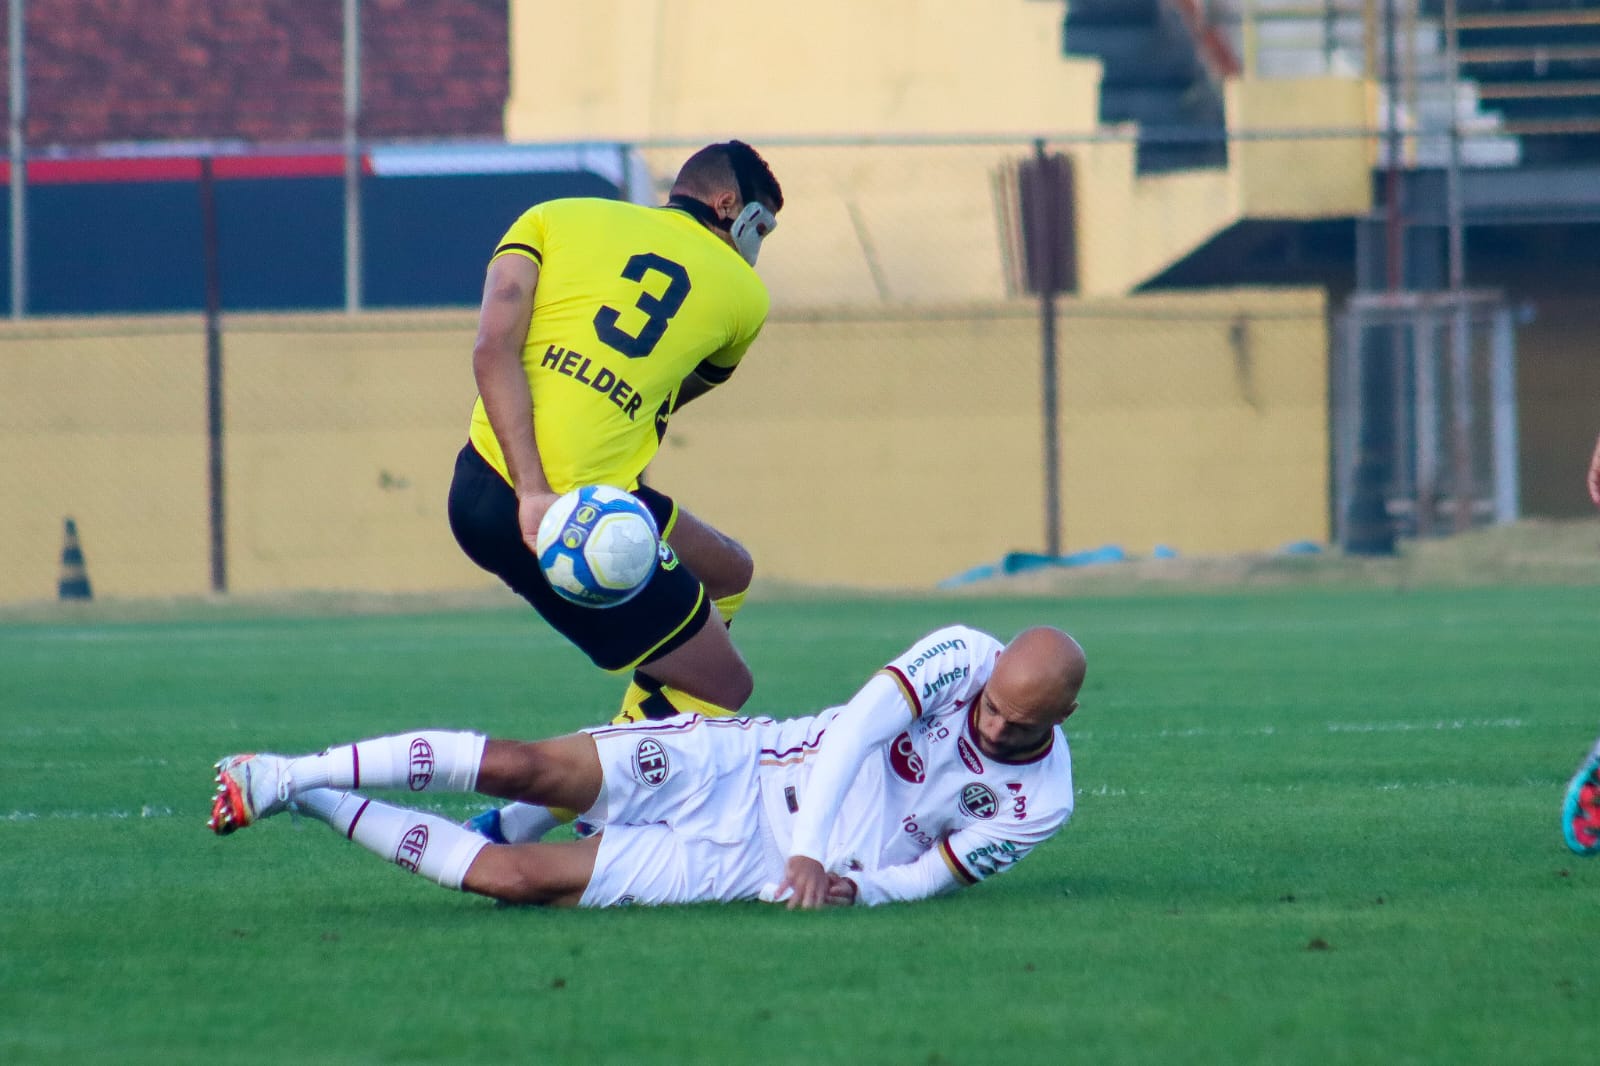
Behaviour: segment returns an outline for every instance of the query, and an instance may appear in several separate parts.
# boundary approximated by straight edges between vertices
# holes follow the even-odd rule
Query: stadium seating
[[[1188,22],[1177,16],[1178,7],[1163,0],[1074,0],[1068,5],[1064,28],[1064,47],[1068,55],[1096,55],[1104,65],[1100,102],[1100,119],[1107,123],[1134,121],[1141,125],[1136,158],[1140,173],[1225,165],[1226,141],[1222,98],[1215,78],[1231,73],[1232,56],[1221,59],[1222,71],[1208,70],[1203,46],[1193,36],[1199,22]]]
[[[1600,1],[1583,0],[1459,0],[1459,56],[1463,70],[1476,80],[1485,105],[1504,117],[1506,129],[1521,136],[1526,161],[1539,164],[1578,163],[1600,161]],[[1425,9],[1433,14],[1441,5],[1441,0],[1425,0]]]

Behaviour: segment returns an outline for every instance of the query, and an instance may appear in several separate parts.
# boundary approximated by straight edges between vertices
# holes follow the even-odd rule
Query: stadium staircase
[[[1486,107],[1503,118],[1505,130],[1521,138],[1525,163],[1540,165],[1592,164],[1600,160],[1600,0],[1460,0],[1457,21],[1460,68],[1473,78]],[[1426,11],[1438,18],[1441,0],[1426,0]]]
[[[1385,0],[1093,0],[1079,0],[1089,6],[1084,18],[1108,21],[1107,9],[1123,10],[1126,18],[1148,19],[1153,2],[1162,4],[1163,48],[1171,50],[1188,46],[1197,58],[1186,69],[1217,74],[1217,64],[1200,61],[1218,35],[1245,77],[1368,76],[1379,89],[1374,126],[1386,132],[1392,109],[1405,136],[1403,165],[1427,169],[1447,166],[1452,115],[1461,135],[1461,165],[1479,169],[1600,162],[1600,0],[1457,0],[1455,25],[1456,67],[1451,71],[1445,0],[1394,0],[1392,11]],[[1108,74],[1128,62],[1127,49],[1099,31],[1077,34],[1079,44],[1105,42]],[[1184,61],[1165,54],[1149,75],[1160,84],[1175,87]],[[1115,94],[1103,110],[1120,115],[1130,109]],[[1383,29],[1390,16],[1396,26],[1392,53]],[[1387,143],[1379,145],[1379,165],[1386,164]],[[1190,84],[1190,99],[1203,97],[1198,84]],[[1069,10],[1067,25],[1070,40],[1074,19]],[[1174,118],[1170,108],[1158,118]]]
[[[1302,0],[1226,0],[1214,8],[1230,28],[1228,34],[1246,56],[1246,66],[1262,77],[1291,77],[1319,74],[1372,77],[1379,91],[1374,126],[1387,134],[1392,119],[1405,136],[1401,165],[1439,169],[1449,164],[1452,119],[1460,135],[1460,163],[1467,168],[1515,167],[1521,163],[1521,143],[1498,112],[1485,108],[1483,90],[1459,62],[1451,75],[1441,0],[1394,0],[1392,11],[1383,3],[1364,0],[1326,0],[1308,5]],[[1377,165],[1387,165],[1388,139],[1379,143]],[[1394,20],[1394,41],[1391,49],[1384,27],[1389,16]]]
[[[1461,165],[1481,168],[1518,166],[1522,160],[1521,133],[1568,133],[1575,126],[1600,128],[1600,0],[1569,0],[1570,9],[1535,13],[1519,9],[1551,0],[1460,0],[1458,77],[1450,78],[1440,0],[1394,0],[1396,69],[1390,74],[1381,26],[1384,5],[1367,0],[1070,0],[1063,28],[1067,55],[1096,55],[1106,67],[1100,108],[1102,122],[1140,122],[1138,165],[1141,173],[1226,164],[1221,84],[1231,75],[1258,78],[1371,77],[1379,88],[1373,127],[1386,130],[1391,114],[1405,135],[1403,164],[1421,168],[1447,165],[1452,114],[1461,136]],[[1387,140],[1379,146],[1379,166],[1386,163]]]
[[[1366,217],[1372,205],[1352,204],[1351,197],[1303,195],[1302,183],[1281,181],[1263,197],[1260,180],[1304,165],[1306,175],[1326,175],[1331,164],[1353,169],[1342,189],[1381,187],[1358,176],[1389,168],[1390,154],[1422,215],[1442,201],[1443,177],[1455,156],[1463,175],[1463,206],[1467,225],[1590,217],[1600,211],[1600,0],[1455,0],[1453,18],[1444,0],[1066,0],[1062,49],[1068,58],[1096,58],[1104,69],[1097,114],[1103,127],[1132,123],[1137,146],[1133,196],[1148,211],[1164,211],[1172,231],[1149,234],[1156,243],[1121,275],[1137,286],[1170,283],[1193,255],[1226,247],[1234,236],[1284,234],[1296,224]],[[1264,162],[1272,129],[1371,130],[1375,136],[1325,139],[1314,164],[1311,139]],[[1208,181],[1219,175],[1233,198],[1230,208],[1215,210],[1220,200],[1182,202],[1186,182]],[[1339,126],[1312,116],[1318,100],[1359,86],[1364,98],[1351,101]]]
[[[1181,17],[1191,9],[1163,0],[1069,0],[1063,28],[1064,50],[1069,56],[1093,56],[1103,63],[1099,117],[1106,124],[1134,122],[1139,124],[1136,159],[1138,173],[1223,166],[1226,162],[1226,129],[1220,80],[1238,71],[1234,55],[1208,46],[1201,19]]]

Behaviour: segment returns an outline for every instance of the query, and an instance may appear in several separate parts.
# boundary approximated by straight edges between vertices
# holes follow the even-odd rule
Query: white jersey
[[[1012,762],[982,753],[973,724],[978,699],[1003,646],[991,636],[968,627],[952,626],[933,632],[884,667],[878,676],[893,681],[862,689],[876,704],[867,710],[889,721],[904,720],[906,703],[912,712],[908,727],[878,749],[868,751],[827,833],[823,866],[857,882],[860,903],[914,898],[979,881],[1011,866],[1067,822],[1074,806],[1070,756],[1064,733],[1057,726],[1038,750]],[[845,708],[833,707],[813,717],[776,722],[760,719],[760,798],[778,849],[793,854],[796,815],[807,801],[808,782],[827,731]],[[916,863],[917,871],[888,872]],[[861,695],[848,706],[861,710]]]

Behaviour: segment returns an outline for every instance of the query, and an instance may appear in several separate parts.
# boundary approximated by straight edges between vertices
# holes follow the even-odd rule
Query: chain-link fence
[[[1516,516],[1519,430],[1552,422],[1515,417],[1519,360],[1565,381],[1585,365],[1584,329],[1549,330],[1514,354],[1511,318],[1469,315],[1464,348],[1446,319],[1387,318],[1389,304],[1351,290],[1447,290],[1463,215],[1441,210],[1440,174],[1392,152],[1362,82],[1327,78],[1314,84],[1229,82],[1216,89],[1221,126],[1104,123],[1090,133],[753,137],[784,185],[787,204],[759,267],[774,299],[767,329],[732,382],[676,418],[650,476],[689,507],[749,543],[766,579],[923,588],[979,572],[1015,552],[1070,558],[1263,551],[1348,537],[1373,381],[1385,382],[1387,478],[1377,488],[1389,531],[1422,536]],[[696,140],[507,144],[485,99],[505,101],[510,69],[482,59],[485,35],[504,44],[506,2],[360,3],[357,38],[330,2],[307,29],[304,4],[170,5],[159,17],[282,44],[255,68],[139,92],[120,73],[104,82],[118,118],[65,106],[43,86],[76,70],[66,52],[97,48],[93,31],[69,40],[29,2],[29,94],[13,91],[10,325],[0,333],[0,440],[14,460],[0,471],[0,541],[18,562],[0,575],[0,601],[51,596],[65,518],[74,518],[97,594],[114,596],[314,588],[442,590],[490,584],[459,556],[444,521],[444,494],[474,392],[469,355],[485,258],[525,207],[556,196],[591,195],[658,203]],[[1551,262],[1465,242],[1466,279],[1482,268],[1518,302],[1554,282]],[[1469,214],[1505,194],[1509,170],[1483,159],[1452,178]],[[1406,335],[1378,378],[1353,376],[1372,341],[1329,342],[1335,325],[1348,337]],[[180,72],[208,69],[181,33],[161,35],[145,51]]]
[[[1496,293],[1374,295],[1353,298],[1339,317],[1334,354],[1336,530],[1340,544],[1401,534],[1423,536],[1510,521],[1518,516],[1516,368],[1514,310]]]
[[[1264,550],[1329,536],[1326,295],[1312,286],[1131,294],[1115,278],[1161,270],[1155,219],[1124,231],[1070,208],[1058,220],[1076,266],[1045,294],[1029,279],[1020,175],[1030,160],[1060,158],[1089,198],[1100,161],[1069,143],[975,139],[893,145],[777,143],[764,147],[789,201],[759,266],[774,298],[768,327],[730,384],[676,417],[650,477],[689,507],[748,542],[768,580],[927,587],[1018,552],[1064,555],[1111,546],[1130,555]],[[175,316],[26,318],[0,333],[0,365],[12,386],[0,400],[0,426],[16,459],[1,488],[16,501],[0,524],[34,562],[12,571],[4,599],[48,596],[64,517],[76,519],[97,594],[111,596],[311,588],[443,589],[484,584],[452,544],[443,513],[451,460],[464,437],[472,394],[473,307],[487,257],[504,227],[555,178],[551,172],[494,175],[508,190],[501,203],[451,187],[449,174],[392,193],[381,186],[425,179],[373,173],[368,203],[411,202],[422,219],[366,211],[367,293],[408,288],[424,296],[351,315],[339,311],[339,277],[314,239],[337,246],[338,226],[307,227],[287,209],[273,225],[248,229],[252,206],[277,193],[266,178],[214,178],[216,249],[202,249],[203,225],[189,227],[188,280],[148,286],[154,268],[131,272],[127,291],[184,296]],[[575,156],[564,181],[584,180],[656,199],[688,150],[682,145],[632,145]],[[303,287],[322,277],[312,314],[240,306],[240,293],[271,292],[275,276]],[[221,299],[211,335],[197,306],[204,289],[194,260],[210,261]],[[470,207],[477,227],[429,227],[427,212],[459,218]],[[1120,153],[1131,178],[1131,142],[1095,146]],[[315,179],[295,178],[294,193],[314,200]],[[1045,374],[1046,331],[1053,333],[1054,372]],[[1196,219],[1168,231],[1198,232]]]

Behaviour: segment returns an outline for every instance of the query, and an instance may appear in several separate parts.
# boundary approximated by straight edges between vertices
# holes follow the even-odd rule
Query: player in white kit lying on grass
[[[1060,725],[1075,709],[1087,666],[1081,646],[1059,628],[1028,628],[1006,646],[974,629],[954,625],[929,634],[874,675],[848,703],[809,717],[778,721],[760,717],[710,718],[694,715],[591,729],[535,743],[498,740],[467,732],[423,731],[361,741],[309,756],[235,755],[219,761],[211,828],[221,836],[293,807],[382,857],[443,885],[515,903],[597,906],[773,899],[801,908],[914,900],[954,890],[1007,869],[1065,824],[1074,806],[1070,756]],[[357,788],[477,793],[578,810],[603,831],[577,841],[496,844],[448,819],[363,797]]]

